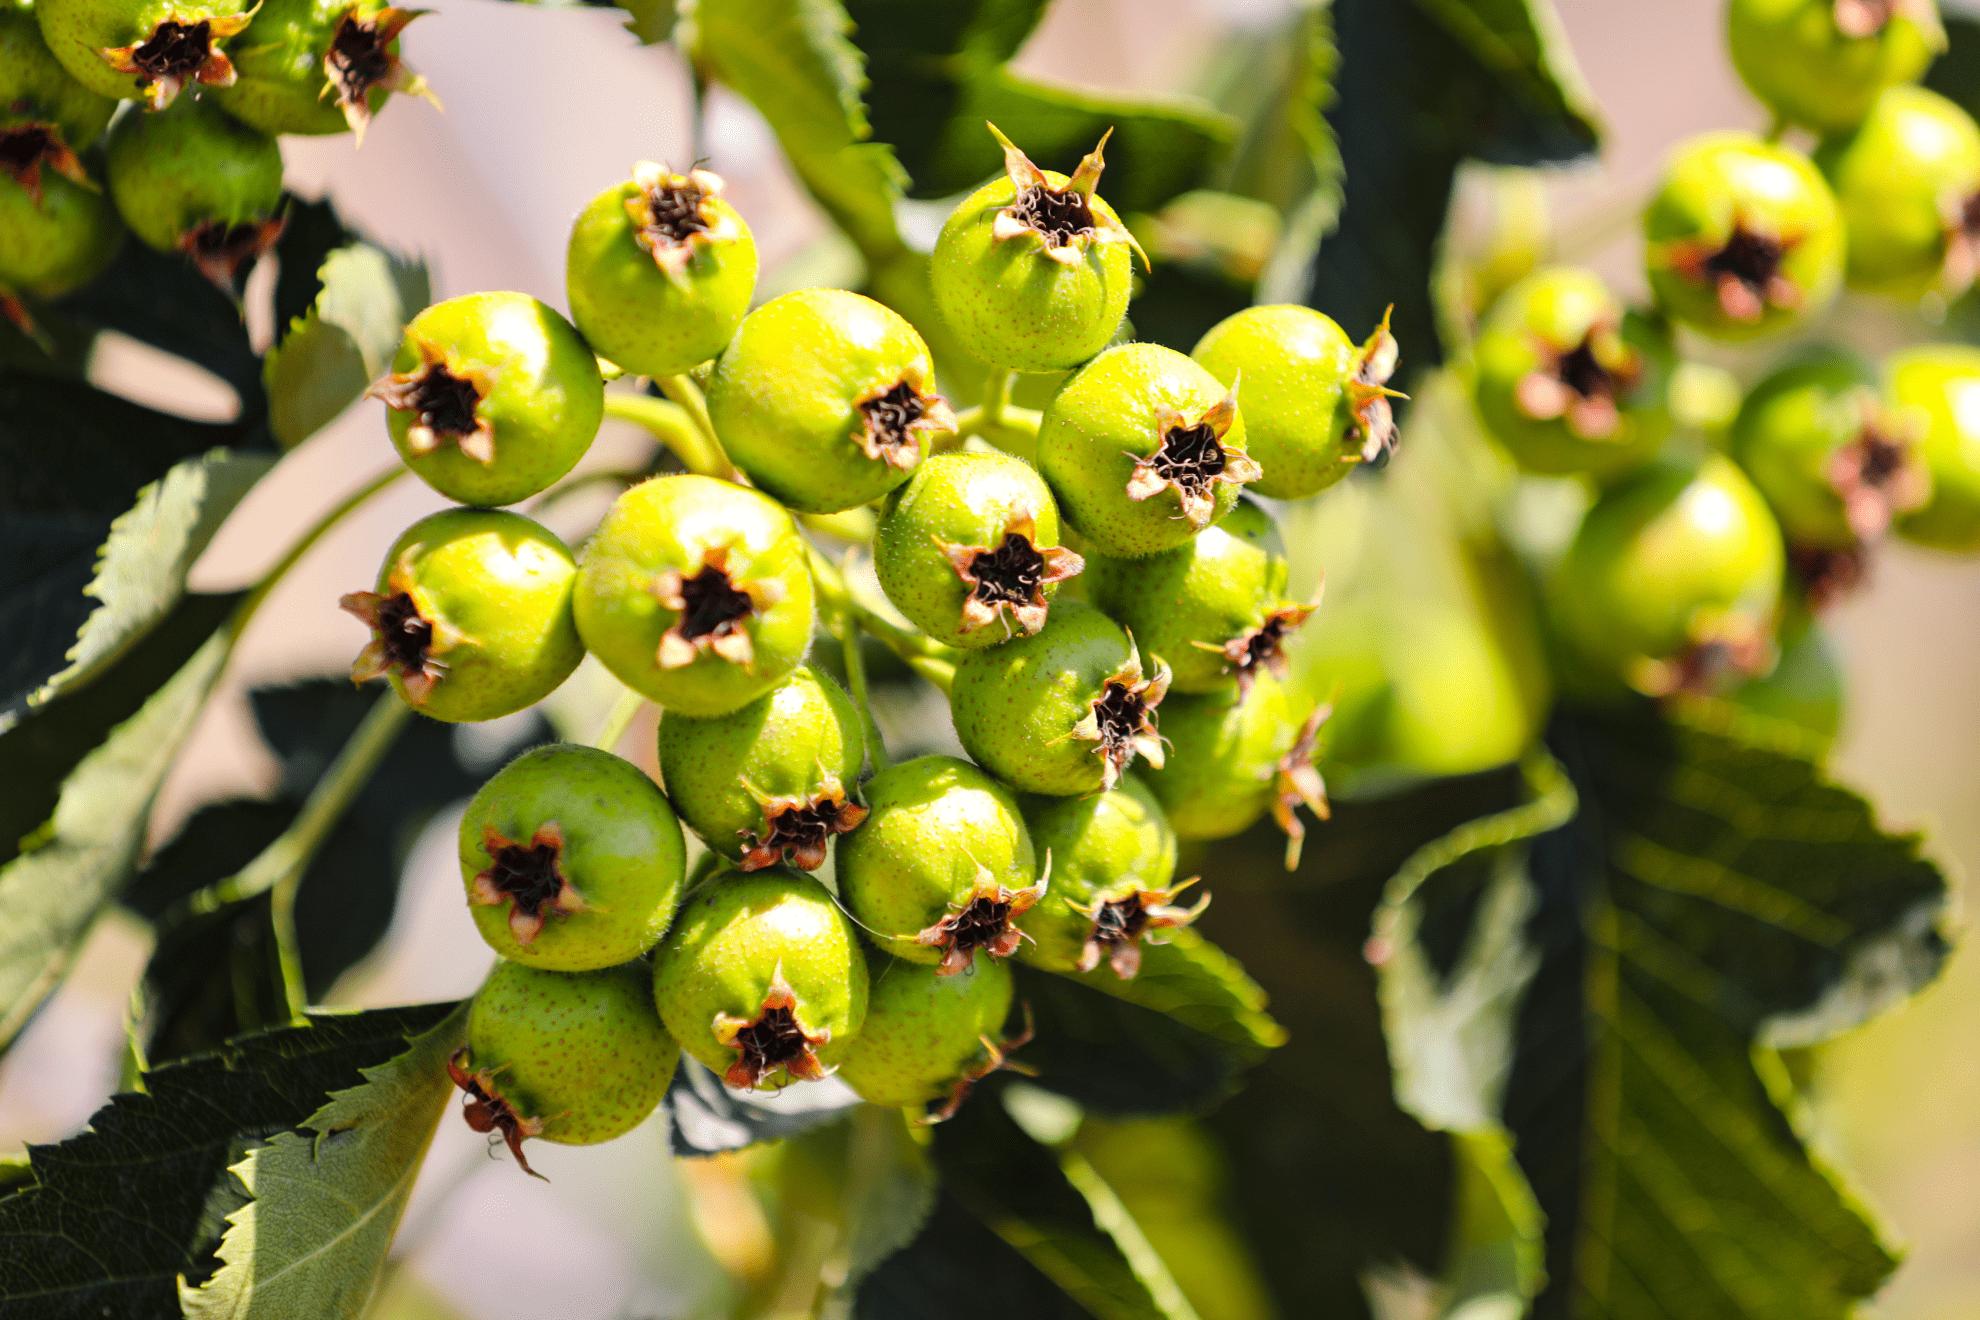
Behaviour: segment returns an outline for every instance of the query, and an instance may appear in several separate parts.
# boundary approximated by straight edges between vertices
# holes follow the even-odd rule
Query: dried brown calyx
[[[857,406],[863,420],[860,430],[852,437],[869,459],[881,460],[901,471],[911,471],[919,461],[921,437],[953,433],[958,426],[953,412],[941,396],[923,391],[922,383],[905,376],[896,384],[859,402]]]
[[[490,828],[485,830],[482,845],[491,865],[476,875],[470,884],[469,903],[479,906],[511,905],[508,926],[518,945],[529,946],[550,918],[591,910],[563,872],[560,864],[565,842],[560,827],[554,822],[540,826],[526,843],[509,840]]]
[[[1039,240],[1038,255],[1065,265],[1078,265],[1091,245],[1125,242],[1149,265],[1146,254],[1119,218],[1093,206],[1094,193],[1105,166],[1103,149],[1112,132],[1111,127],[1064,184],[1057,185],[991,123],[988,127],[1003,148],[1007,175],[1014,188],[1014,200],[998,212],[992,227],[993,240],[1003,241],[1031,234]]]
[[[1209,895],[1202,895],[1193,906],[1185,908],[1173,905],[1174,899],[1198,880],[1193,877],[1169,888],[1152,890],[1135,889],[1126,894],[1088,906],[1073,904],[1074,909],[1093,920],[1077,969],[1091,972],[1105,957],[1116,976],[1123,980],[1133,980],[1140,968],[1144,938],[1150,943],[1161,943],[1153,932],[1190,925],[1209,904]]]
[[[35,122],[11,125],[0,129],[0,168],[27,192],[32,202],[39,206],[43,197],[41,170],[46,167],[93,191],[96,187],[89,179],[78,157],[66,144],[57,125]]]
[[[997,1071],[1010,1071],[1026,1076],[1036,1076],[1036,1069],[1011,1058],[1011,1054],[1032,1040],[1036,1033],[1032,1013],[1027,1002],[1023,1007],[1024,1025],[1021,1031],[996,1042],[985,1036],[978,1037],[984,1053],[981,1059],[970,1066],[952,1083],[946,1096],[913,1121],[915,1126],[929,1126],[952,1118],[978,1082]]]
[[[1869,571],[1869,547],[1861,542],[1846,548],[1791,546],[1788,550],[1788,567],[1802,590],[1803,599],[1812,611],[1821,612],[1855,590],[1867,580]]]
[[[690,575],[672,569],[657,576],[650,589],[665,607],[678,612],[679,618],[663,635],[657,651],[657,664],[663,669],[681,668],[693,662],[702,654],[713,654],[747,669],[754,663],[753,642],[745,626],[750,617],[783,599],[784,585],[776,579],[735,580],[729,572],[730,548],[717,546],[704,552],[702,566]]]
[[[1725,244],[1714,249],[1698,243],[1672,247],[1671,267],[1687,279],[1714,287],[1721,311],[1732,320],[1750,323],[1760,320],[1768,306],[1791,310],[1800,308],[1804,301],[1802,289],[1780,272],[1783,259],[1800,239],[1779,237],[1750,227],[1744,218],[1738,218]]]
[[[1043,588],[1079,574],[1086,567],[1082,557],[1064,547],[1041,547],[1038,542],[1035,511],[1027,504],[1014,507],[1006,520],[1003,538],[993,547],[936,542],[968,591],[961,608],[960,628],[967,633],[1004,619],[1007,636],[1014,622],[1018,632],[1028,636],[1037,633],[1045,623],[1049,610]]]
[[[660,270],[677,283],[685,285],[687,268],[697,251],[737,239],[741,231],[733,215],[713,204],[725,187],[723,179],[711,172],[694,168],[685,175],[674,174],[655,162],[641,161],[634,166],[631,177],[637,192],[625,202],[637,245],[651,256]]]
[[[1931,497],[1931,476],[1920,451],[1921,428],[1882,411],[1872,392],[1865,390],[1858,396],[1863,419],[1857,435],[1831,453],[1825,476],[1842,501],[1850,527],[1859,539],[1870,542],[1884,535],[1896,515],[1923,507]]]
[[[1581,440],[1598,441],[1613,438],[1621,425],[1621,401],[1640,381],[1643,369],[1640,355],[1623,340],[1617,322],[1605,321],[1593,325],[1578,343],[1565,348],[1538,339],[1534,344],[1542,365],[1524,375],[1516,385],[1515,401],[1520,411],[1531,420],[1562,419],[1569,432]]]
[[[810,872],[824,863],[829,837],[856,829],[870,813],[867,808],[849,800],[837,776],[826,775],[823,789],[809,796],[791,795],[756,797],[765,818],[761,830],[742,832],[747,848],[737,869],[748,872],[776,865],[787,857],[796,868]],[[744,788],[756,796],[755,790],[745,782]]]
[[[779,963],[767,995],[756,1017],[748,1019],[718,1013],[713,1026],[719,1042],[737,1051],[737,1057],[724,1074],[724,1083],[738,1089],[755,1089],[780,1068],[793,1080],[817,1080],[829,1074],[816,1057],[816,1050],[831,1040],[829,1028],[814,1034],[807,1032],[796,1016],[797,1001]]]
[[[278,217],[266,220],[235,223],[216,220],[197,226],[180,237],[180,250],[188,256],[202,275],[225,292],[232,294],[238,287],[242,270],[273,249],[285,228],[286,218]]]
[[[1293,745],[1277,764],[1274,773],[1274,799],[1270,807],[1274,820],[1288,838],[1284,864],[1286,871],[1297,870],[1307,826],[1298,816],[1298,808],[1304,804],[1321,822],[1330,818],[1330,809],[1323,780],[1315,763],[1319,748],[1319,731],[1332,713],[1331,704],[1322,703],[1309,715]]]
[[[447,630],[422,615],[413,597],[388,579],[389,594],[354,592],[340,598],[340,607],[372,628],[375,635],[352,664],[351,677],[357,684],[390,674],[398,675],[408,700],[415,706],[423,704],[435,684],[446,675],[447,666],[439,657],[453,641]]]
[[[1950,300],[1965,292],[1980,273],[1980,191],[1963,196],[1949,193],[1941,203],[1945,253],[1938,283],[1939,292]]]
[[[128,46],[100,50],[99,55],[116,70],[135,75],[135,84],[153,111],[169,106],[187,82],[196,81],[209,86],[224,87],[232,85],[236,78],[234,66],[218,45],[243,30],[252,18],[252,10],[245,14],[216,17],[180,13],[161,21],[144,41]]]
[[[366,395],[382,400],[389,408],[414,415],[406,436],[406,445],[416,456],[430,453],[449,443],[456,445],[462,454],[486,465],[495,459],[495,435],[492,421],[482,415],[480,404],[494,388],[492,378],[479,368],[449,362],[445,348],[416,334],[409,338],[421,360],[411,371],[390,374],[371,386]]]
[[[1857,39],[1876,36],[1895,18],[1904,16],[1930,31],[1941,31],[1940,20],[1931,0],[1834,0],[1833,13],[1837,29],[1845,36]]]
[[[1095,743],[1094,751],[1103,761],[1103,789],[1114,789],[1120,776],[1139,754],[1158,770],[1164,765],[1164,751],[1153,713],[1166,695],[1172,675],[1169,666],[1156,657],[1154,675],[1144,679],[1138,652],[1133,649],[1130,635],[1130,656],[1124,667],[1103,682],[1100,695],[1092,700],[1088,714],[1074,725],[1070,736]]]
[[[1387,308],[1380,323],[1357,352],[1353,369],[1344,387],[1345,402],[1353,419],[1348,428],[1349,435],[1360,437],[1359,456],[1362,462],[1373,463],[1384,454],[1393,452],[1399,436],[1390,399],[1405,399],[1409,396],[1386,386],[1399,361],[1399,346],[1389,327],[1394,305]]]
[[[520,1114],[496,1089],[495,1078],[501,1068],[470,1071],[463,1064],[468,1051],[462,1047],[448,1059],[447,1070],[452,1082],[464,1092],[463,1116],[469,1127],[477,1133],[498,1133],[521,1168],[533,1177],[544,1178],[529,1166],[520,1143],[526,1138],[540,1136],[544,1126],[543,1120]]]
[[[334,95],[360,147],[371,118],[369,94],[375,87],[422,97],[438,108],[443,108],[424,78],[410,71],[390,48],[410,21],[431,11],[385,8],[363,15],[355,5],[339,21],[323,63],[327,81],[321,96]]]
[[[1147,456],[1127,454],[1136,461],[1125,490],[1131,500],[1144,501],[1173,488],[1181,505],[1181,514],[1197,532],[1209,525],[1215,515],[1217,483],[1239,485],[1260,479],[1263,467],[1241,451],[1222,443],[1237,417],[1236,382],[1228,394],[1196,419],[1191,419],[1167,403],[1157,405],[1155,412],[1156,448]]]
[[[1194,642],[1197,647],[1222,654],[1226,662],[1226,672],[1235,675],[1241,698],[1248,696],[1260,669],[1283,681],[1289,674],[1289,661],[1284,650],[1285,640],[1317,610],[1321,599],[1317,592],[1312,603],[1302,606],[1288,603],[1272,611],[1259,623],[1221,644]]]
[[[1674,654],[1663,658],[1640,657],[1630,666],[1628,677],[1631,686],[1648,696],[1660,698],[1681,694],[1706,695],[1721,691],[1739,681],[1769,673],[1777,659],[1771,636],[1763,626],[1748,616],[1728,611],[1703,611],[1690,627],[1690,642]]]
[[[941,976],[957,975],[971,967],[978,948],[995,957],[1011,957],[1026,936],[1012,923],[1046,894],[1049,884],[1050,860],[1048,854],[1045,871],[1033,885],[1014,890],[1001,885],[987,869],[978,864],[972,890],[959,901],[950,904],[948,914],[913,937],[916,944],[942,949],[942,957],[936,972]]]

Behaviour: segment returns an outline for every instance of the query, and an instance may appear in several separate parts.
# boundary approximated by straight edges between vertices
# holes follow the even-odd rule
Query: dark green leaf
[[[1126,1001],[1074,981],[1018,965],[1014,967],[1017,998],[1032,1014],[1037,1036],[1015,1055],[1026,1067],[1037,1069],[1037,1085],[1071,1098],[1090,1110],[1111,1115],[1163,1114],[1208,1109],[1237,1086],[1243,1067],[1256,1054],[1256,1045],[1237,1048],[1161,1012]]]
[[[666,1097],[673,1153],[682,1157],[704,1156],[774,1140],[842,1119],[862,1102],[845,1085],[829,1081],[790,1088],[769,1098],[730,1090],[706,1067],[683,1055],[671,1083]]]
[[[884,1260],[860,1288],[854,1311],[859,1320],[1014,1320],[1090,1320],[1091,1315],[1026,1258],[977,1219],[952,1192],[942,1190],[925,1227],[907,1247]]]
[[[1220,1041],[1245,1065],[1254,1064],[1285,1041],[1285,1031],[1266,1011],[1266,995],[1234,959],[1192,929],[1170,932],[1165,943],[1144,943],[1141,969],[1135,978],[1125,982],[1105,967],[1077,976],[1085,984],[1126,1001],[1161,1012]]]
[[[274,295],[274,322],[278,342],[288,334],[294,321],[302,317],[314,306],[323,286],[319,271],[329,254],[355,237],[344,225],[328,197],[312,202],[290,195],[286,224],[275,249],[278,271]]]

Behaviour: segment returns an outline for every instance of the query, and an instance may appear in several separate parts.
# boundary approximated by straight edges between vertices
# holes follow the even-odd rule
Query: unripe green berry
[[[219,48],[248,24],[251,6],[244,0],[44,0],[31,6],[48,46],[70,75],[100,96],[122,99],[138,98],[156,111],[174,103],[182,88],[196,81],[208,87],[221,85],[233,77],[232,64]]]
[[[1824,144],[1814,157],[1835,191],[1848,234],[1845,278],[1850,287],[1914,302],[1933,289],[1952,299],[1971,285],[1980,259],[1980,147],[1980,126],[1958,105],[1927,89],[1902,84],[1883,91],[1865,121],[1848,135]]]
[[[372,116],[382,109],[391,91],[423,96],[439,105],[424,81],[399,60],[398,39],[405,26],[425,12],[388,7],[371,0],[259,0],[251,29],[233,38],[226,51],[235,65],[236,80],[209,93],[230,115],[265,133],[321,135],[355,131],[360,142]]]
[[[126,113],[107,134],[107,172],[110,193],[122,218],[138,238],[158,251],[186,253],[213,282],[230,289],[241,268],[271,249],[281,227],[283,165],[275,139],[239,123],[206,101],[187,96],[159,113]]]
[[[373,640],[353,663],[352,676],[358,683],[387,674],[397,694],[421,713],[448,722],[489,720],[524,709],[551,693],[577,666],[585,654],[573,621],[572,598],[578,572],[568,549],[549,530],[518,514],[456,509],[428,516],[405,531],[387,554],[374,592],[350,593],[341,606],[373,629]]]
[[[1897,531],[1906,541],[1960,554],[1980,551],[1980,351],[1964,345],[1925,344],[1898,351],[1885,361],[1888,398],[1904,419],[1923,428],[1922,452],[1930,477],[1930,498],[1923,506],[1898,518]]]
[[[1324,707],[1303,718],[1287,685],[1261,675],[1245,696],[1233,690],[1174,698],[1165,708],[1164,732],[1172,746],[1166,764],[1143,775],[1178,838],[1188,840],[1220,839],[1243,832],[1269,810],[1289,838],[1287,869],[1295,866],[1304,829],[1295,809],[1303,803],[1324,820],[1327,810],[1324,789],[1313,766],[1319,727],[1328,712]]]
[[[66,71],[44,40],[34,10],[18,9],[0,12],[0,162],[22,183],[19,172],[34,167],[43,152],[52,147],[65,161],[88,146],[106,128],[117,105],[114,98],[85,86]]]
[[[674,928],[654,956],[653,991],[665,1024],[686,1051],[738,1089],[779,1089],[793,1081],[822,1078],[845,1056],[867,1013],[868,976],[853,926],[821,883],[786,869],[772,868],[751,874],[724,873],[690,893]]]
[[[587,645],[619,680],[670,710],[698,718],[725,715],[764,695],[800,663],[809,644],[813,625],[813,592],[805,543],[789,513],[760,493],[706,476],[658,476],[619,496],[586,546],[575,602],[578,628]]]
[[[902,961],[874,951],[868,955],[871,993],[866,1020],[837,1073],[862,1099],[877,1105],[918,1110],[941,1103],[935,1117],[950,1117],[976,1081],[1002,1064],[1006,1048],[1001,1039],[1012,1001],[1012,977],[1006,965],[998,959],[982,960],[965,975],[945,976],[935,967]]]
[[[1882,88],[1916,80],[1947,41],[1933,4],[1842,4],[1835,0],[1730,0],[1726,12],[1728,47],[1735,67],[1754,95],[1783,120],[1801,124],[1824,136],[1846,131],[1864,119]]]
[[[552,971],[587,971],[627,962],[651,949],[665,933],[680,896],[685,864],[685,843],[673,810],[654,782],[636,766],[607,752],[574,744],[556,744],[524,753],[487,781],[470,802],[458,831],[459,860],[473,918],[484,939],[503,958]]]
[[[86,284],[106,267],[123,241],[125,230],[109,199],[93,183],[88,187],[52,170],[42,170],[38,180],[39,197],[15,180],[0,173],[0,289],[42,298],[56,298]]]

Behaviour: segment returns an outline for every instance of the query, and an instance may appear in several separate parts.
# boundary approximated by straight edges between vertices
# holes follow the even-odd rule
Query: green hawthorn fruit
[[[1160,345],[1132,343],[1108,351],[1069,378],[1044,411],[1038,439],[1038,468],[1058,499],[1061,513],[1102,553],[1123,558],[1145,556],[1178,546],[1231,511],[1242,484],[1257,480],[1263,469],[1247,454],[1245,426],[1234,394],[1194,361]]]
[[[713,357],[727,345],[747,311],[756,280],[758,256],[750,229],[721,195],[725,184],[718,176],[699,168],[679,176],[651,162],[638,162],[629,179],[598,194],[574,222],[567,249],[567,296],[575,323],[595,351],[631,374],[676,376]]]
[[[958,665],[951,697],[952,719],[964,749],[982,766],[1026,792],[1081,795],[1112,786],[1138,755],[1159,767],[1164,757],[1154,714],[1170,686],[1169,668],[1160,656],[1151,656],[1152,672],[1147,677],[1132,639],[1104,614],[1079,602],[1061,602],[1039,633],[994,647],[966,652]]]
[[[340,605],[371,628],[374,635],[352,666],[354,682],[386,675],[401,698],[421,713],[448,722],[489,720],[519,711],[549,695],[577,666],[585,654],[571,615],[577,570],[569,551],[553,533],[521,515],[477,510],[450,510],[421,519],[398,538],[381,567],[375,591],[347,594]]]
[[[429,11],[392,8],[369,0],[261,0],[254,12],[252,31],[236,36],[226,47],[237,73],[234,81],[211,94],[230,115],[265,133],[321,135],[355,131],[360,144],[371,117],[382,109],[391,91],[421,96],[439,105],[426,83],[399,60],[399,35],[411,21]]]
[[[1094,193],[1104,166],[1105,135],[1071,177],[1039,169],[992,125],[1005,154],[1006,176],[981,187],[953,211],[937,238],[929,270],[930,286],[945,324],[965,351],[995,366],[1030,372],[1064,371],[1104,350],[1122,323],[1132,291],[1132,253],[1141,250],[1112,208]]]
[[[796,511],[830,513],[870,503],[907,480],[933,438],[954,433],[956,418],[934,388],[934,367],[927,346],[905,318],[874,300],[841,289],[817,288],[782,295],[751,312],[717,362],[706,393],[709,415],[727,453],[757,487]]]
[[[470,802],[458,831],[459,861],[472,915],[484,939],[503,958],[552,971],[587,971],[627,962],[651,949],[665,933],[681,893],[686,849],[674,811],[653,781],[636,766],[612,754],[581,745],[555,744],[525,752],[486,782]]]
[[[464,1095],[463,1117],[474,1132],[499,1134],[524,1170],[533,1174],[520,1145],[526,1137],[579,1146],[607,1141],[629,1132],[654,1111],[672,1079],[681,1049],[662,1027],[642,963],[580,973],[561,973],[499,960],[473,1001],[468,1022],[468,1045],[449,1060],[448,1073]]]
[[[0,174],[0,300],[9,290],[41,298],[56,298],[89,282],[106,267],[121,245],[125,230],[110,202],[94,182],[78,183],[63,174],[45,170],[38,179],[38,195],[14,179]]]
[[[117,104],[115,98],[90,89],[69,74],[45,43],[33,10],[0,10],[0,168],[32,190],[36,169],[44,164],[82,182],[75,155],[96,139],[108,124]]]
[[[690,826],[715,851],[750,871],[786,862],[808,872],[824,864],[829,838],[857,828],[867,811],[849,796],[861,775],[866,749],[860,713],[832,678],[804,663],[764,695],[728,715],[695,719],[670,710],[663,717],[659,733],[659,762],[668,793]]]
[[[48,46],[71,76],[98,95],[117,99],[141,98],[154,110],[171,105],[182,88],[195,81],[207,87],[227,86],[235,76],[233,65],[220,46],[245,28],[253,12],[246,0],[40,0],[31,8]]]
[[[1091,971],[1105,959],[1119,978],[1132,979],[1139,968],[1142,941],[1163,929],[1189,924],[1207,900],[1188,910],[1171,902],[1191,882],[1170,886],[1177,864],[1177,839],[1158,800],[1138,778],[1127,774],[1114,789],[1080,798],[1027,796],[1019,801],[1036,851],[1053,859],[1051,888],[1027,916],[1025,931],[1033,940],[1020,948],[1018,958],[1053,972]]]
[[[1089,599],[1132,634],[1148,664],[1158,655],[1170,664],[1174,692],[1207,692],[1235,684],[1247,687],[1260,668],[1284,679],[1287,668],[1283,644],[1314,610],[1286,599],[1287,566],[1283,545],[1273,518],[1253,501],[1243,498],[1227,517],[1178,549],[1134,561],[1094,557],[1089,567]]]
[[[884,593],[909,620],[935,640],[966,649],[994,646],[1016,635],[1033,635],[1044,625],[1059,584],[1082,571],[1083,558],[1058,544],[1062,533],[1056,503],[1042,478],[1023,460],[1001,453],[956,452],[931,455],[888,501],[878,523],[874,544],[874,567]]]
[[[945,976],[935,967],[903,961],[872,951],[867,957],[871,996],[865,1021],[839,1069],[838,1076],[868,1103],[920,1111],[939,1104],[933,1118],[951,1117],[976,1081],[1000,1066],[1009,1047],[1002,1036],[1013,998],[1012,976],[1003,962],[988,958],[963,975]]]
[[[110,202],[76,154],[96,138],[108,123],[117,102],[85,87],[68,74],[46,46],[32,11],[0,11],[0,298],[8,291],[51,299],[89,282],[108,262],[121,242],[123,229]]]
[[[975,767],[950,757],[931,756],[900,763],[876,774],[865,789],[871,813],[862,826],[841,841],[836,864],[840,891],[860,923],[885,951],[909,962],[939,964],[945,977],[969,969],[979,948],[992,957],[1010,957],[1021,941],[1022,918],[1047,889],[1021,815],[1009,789]]]
[[[1900,536],[1914,543],[1957,553],[1980,551],[1980,351],[1963,345],[1928,344],[1909,347],[1890,356],[1884,364],[1888,397],[1906,425],[1917,427],[1930,480],[1930,495],[1926,504],[1899,517],[1895,528]]]
[[[1587,471],[1611,478],[1653,456],[1673,425],[1666,397],[1674,355],[1667,333],[1626,310],[1592,271],[1553,267],[1533,274],[1506,292],[1495,305],[1475,344],[1474,396],[1481,420],[1524,470],[1548,475]]]
[[[1672,152],[1659,191],[1642,214],[1648,282],[1660,305],[1679,320],[1714,338],[1739,341],[1786,328],[1827,306],[1840,283],[1845,233],[1833,194],[1814,166],[1799,153],[1740,132],[1716,132],[1690,138]]]
[[[1961,107],[1929,90],[1907,85],[1889,88],[1879,97],[1868,118],[1850,135],[1824,144],[1814,158],[1833,187],[1848,233],[1845,279],[1851,287],[1912,302],[1935,290],[1948,299],[1956,297],[1971,285],[1980,262],[1980,127]]]
[[[1385,320],[1359,349],[1332,319],[1304,306],[1278,305],[1246,308],[1212,327],[1194,347],[1190,356],[1226,387],[1242,387],[1246,450],[1265,472],[1250,485],[1255,492],[1276,499],[1305,499],[1338,482],[1359,463],[1371,462],[1395,445],[1396,431],[1386,385],[1397,360],[1397,346]]]
[[[1728,675],[1764,673],[1773,663],[1773,623],[1785,561],[1780,531],[1762,496],[1731,461],[1715,454],[1698,463],[1665,462],[1646,467],[1609,491],[1589,510],[1549,585],[1547,602],[1557,636],[1587,682],[1614,684],[1619,680],[1649,695],[1714,687]]]
[[[1849,130],[1869,114],[1879,92],[1890,85],[1915,81],[1947,41],[1932,1],[1888,3],[1860,0],[1731,0],[1726,9],[1728,47],[1736,69],[1753,93],[1782,120],[1804,125],[1824,137]]]
[[[757,492],[705,476],[660,476],[629,489],[616,500],[587,545],[576,596],[576,618],[585,643],[617,678],[669,710],[700,718],[729,714],[769,691],[802,661],[813,628],[813,594],[806,545],[788,511]]]
[[[160,113],[126,113],[107,133],[107,173],[110,193],[123,220],[143,242],[161,252],[185,252],[211,281],[231,290],[243,268],[271,249],[281,231],[283,160],[274,139],[235,121],[204,100],[186,97]]]
[[[485,507],[513,504],[541,492],[568,473],[588,450],[603,417],[603,382],[596,360],[568,321],[550,307],[520,292],[481,292],[453,298],[425,309],[411,321],[393,360],[391,373],[372,387],[371,394],[387,403],[387,429],[402,460],[430,486],[456,502]]]
[[[725,873],[693,892],[654,958],[653,991],[664,1023],[685,1050],[737,1089],[780,1089],[793,1081],[822,1078],[845,1056],[867,1013],[868,976],[853,926],[826,889],[812,878],[777,867],[749,874]]]

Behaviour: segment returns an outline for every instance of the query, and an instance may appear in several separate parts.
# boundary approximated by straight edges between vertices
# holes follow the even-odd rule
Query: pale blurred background
[[[589,197],[643,157],[684,165],[691,157],[686,74],[669,48],[640,48],[612,10],[549,10],[483,0],[438,0],[405,37],[406,55],[446,100],[444,116],[417,102],[394,102],[356,153],[348,137],[283,140],[292,188],[309,196],[328,190],[345,216],[391,247],[427,255],[436,299],[480,289],[519,288],[563,308],[562,260],[568,221]],[[407,1219],[386,1308],[396,1315],[501,1320],[612,1320],[712,1313],[723,1301],[726,1273],[763,1240],[737,1190],[736,1162],[672,1163],[655,1124],[601,1152],[550,1146],[531,1156],[552,1183],[522,1179],[461,1124],[444,1122]],[[1826,1049],[1811,1126],[1817,1143],[1862,1192],[1909,1258],[1874,1308],[1882,1320],[1946,1320],[1980,1315],[1980,959],[1956,956],[1942,980],[1913,1003]],[[1847,664],[1850,699],[1834,770],[1878,803],[1887,826],[1929,830],[1935,855],[1963,878],[1980,860],[1980,569],[1898,547],[1881,560],[1874,585],[1831,618]],[[1732,73],[1719,34],[1720,0],[1556,0],[1576,57],[1608,124],[1602,163],[1549,176],[1549,204],[1564,255],[1595,265],[1629,297],[1642,292],[1631,219],[1670,143],[1698,130],[1765,122]],[[340,593],[368,585],[386,545],[441,498],[408,479],[337,529],[286,580],[256,622],[161,799],[154,835],[166,839],[202,801],[272,790],[277,772],[254,733],[244,694],[252,687],[341,671],[364,640],[362,627],[334,607]],[[112,920],[97,931],[76,973],[0,1065],[0,1152],[74,1133],[115,1086],[125,1011],[148,950],[133,924]],[[1189,91],[1222,36],[1283,23],[1290,0],[1058,0],[1017,64],[1031,76],[1118,91]],[[474,990],[491,959],[460,903],[450,815],[435,821],[410,863],[394,929],[379,954],[347,975],[332,998],[361,1007],[455,997]],[[394,460],[376,403],[362,403],[290,456],[249,498],[194,570],[197,589],[232,589],[254,580],[298,528]],[[830,271],[832,245],[753,110],[719,91],[708,106],[705,151],[756,234],[770,292]],[[179,411],[224,418],[233,406],[227,389],[135,345],[108,345],[93,368],[100,381]],[[1882,338],[1930,333],[1883,308],[1847,301],[1835,317]],[[641,437],[611,422],[588,464],[610,466],[645,449]],[[552,523],[568,533],[598,512],[571,504]]]

